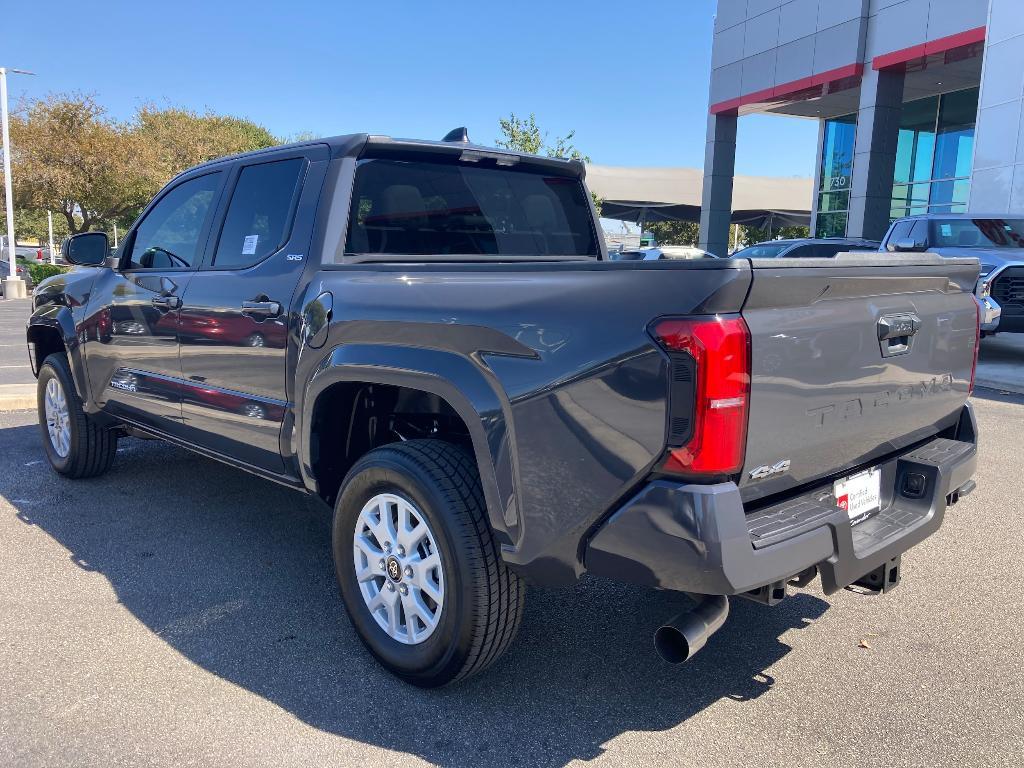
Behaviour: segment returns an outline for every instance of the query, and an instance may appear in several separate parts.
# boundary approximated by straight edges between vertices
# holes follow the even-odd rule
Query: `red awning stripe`
[[[942,53],[951,50],[984,41],[986,37],[987,28],[983,26],[963,32],[958,33],[899,50],[874,57],[872,61],[873,70],[880,70],[895,67],[925,56]]]
[[[711,114],[718,114],[734,112],[742,106],[772,101],[784,101],[788,97],[810,88],[821,86],[848,78],[862,76],[864,65],[859,63],[854,63],[782,84],[711,105],[710,110]]]

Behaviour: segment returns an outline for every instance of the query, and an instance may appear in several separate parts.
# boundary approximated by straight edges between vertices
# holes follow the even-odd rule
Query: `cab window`
[[[220,182],[220,171],[186,180],[164,195],[146,215],[133,235],[125,269],[187,269],[196,265],[202,254],[201,238]]]

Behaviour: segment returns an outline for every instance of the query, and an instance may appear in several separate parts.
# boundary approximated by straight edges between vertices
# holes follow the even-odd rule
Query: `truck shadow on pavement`
[[[112,472],[98,480],[71,482],[52,474],[43,457],[37,426],[0,429],[0,450],[15,460],[17,485],[0,488],[25,524],[37,526],[69,550],[75,566],[104,575],[133,616],[196,665],[273,703],[315,728],[368,744],[409,753],[443,766],[501,764],[555,767],[600,756],[606,742],[626,731],[658,731],[675,727],[723,697],[742,702],[770,692],[774,681],[765,671],[791,650],[782,635],[806,627],[829,608],[825,601],[803,593],[771,609],[734,599],[730,620],[692,662],[675,668],[660,661],[650,636],[661,621],[689,605],[684,596],[590,579],[565,590],[530,590],[522,629],[510,652],[486,673],[447,690],[423,691],[401,683],[379,668],[360,644],[341,605],[330,560],[329,510],[317,501],[161,443],[125,439]]]

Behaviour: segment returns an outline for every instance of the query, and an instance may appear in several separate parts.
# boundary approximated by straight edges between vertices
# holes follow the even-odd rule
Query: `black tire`
[[[50,464],[58,473],[74,479],[93,477],[103,474],[110,468],[116,455],[118,436],[113,430],[99,426],[94,419],[85,413],[74,383],[66,356],[60,352],[48,356],[41,367],[37,384],[37,405],[43,445]],[[47,384],[52,379],[57,379],[66,399],[70,434],[69,449],[66,456],[61,456],[53,445],[47,427],[45,400]]]
[[[421,687],[438,687],[462,680],[485,669],[505,652],[518,630],[524,606],[525,586],[519,576],[506,567],[488,522],[476,461],[466,449],[438,440],[412,440],[380,447],[363,456],[345,477],[336,505],[332,537],[336,573],[346,608],[363,643],[382,665],[403,680]],[[436,629],[423,642],[408,646],[392,638],[374,619],[360,591],[356,577],[352,535],[365,503],[379,493],[393,493],[413,503],[425,518],[437,541],[445,579],[444,603]]]

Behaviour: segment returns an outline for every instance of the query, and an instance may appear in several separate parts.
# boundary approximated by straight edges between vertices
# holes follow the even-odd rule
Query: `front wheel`
[[[48,355],[40,369],[37,384],[38,413],[44,447],[49,463],[59,473],[75,479],[97,476],[109,469],[117,452],[117,433],[97,424],[83,409],[73,381],[67,359],[62,353]]]
[[[436,440],[412,440],[375,449],[359,460],[347,476],[339,494],[333,525],[333,550],[337,576],[346,608],[363,643],[382,665],[406,681],[422,687],[439,687],[482,671],[504,653],[518,629],[524,605],[524,584],[504,563],[488,523],[479,476],[471,453],[458,446]]]

